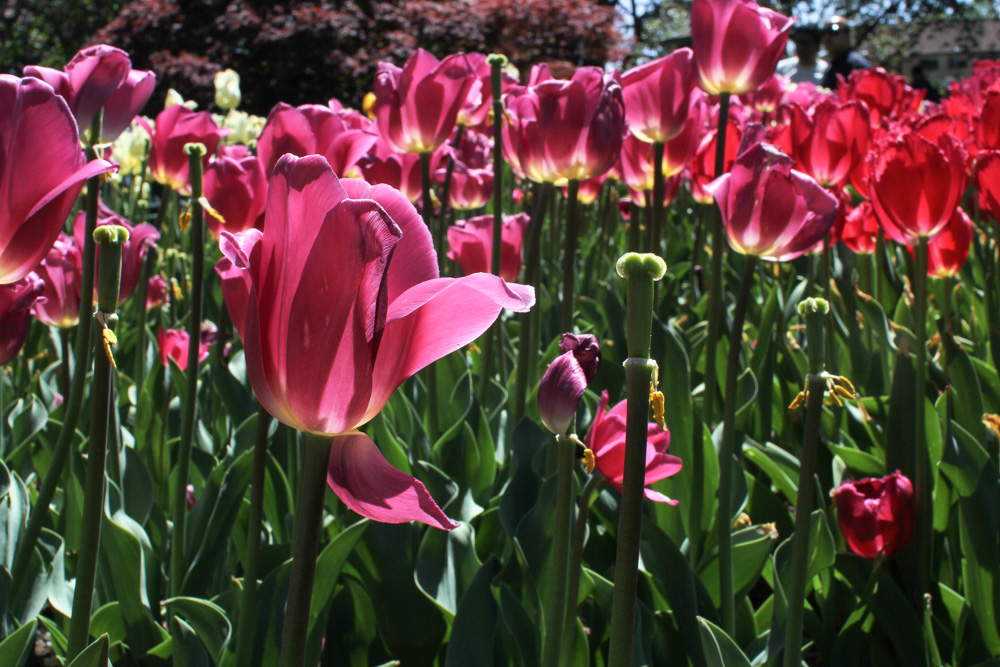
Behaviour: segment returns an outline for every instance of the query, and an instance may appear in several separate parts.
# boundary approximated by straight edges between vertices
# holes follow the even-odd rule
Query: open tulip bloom
[[[236,234],[222,231],[219,245],[225,257],[218,263],[225,301],[244,345],[249,378],[262,407],[283,423],[311,434],[335,436],[328,474],[329,485],[352,510],[377,521],[397,523],[415,520],[450,530],[457,525],[439,509],[421,482],[391,467],[368,436],[355,430],[375,417],[401,382],[422,368],[478,338],[505,308],[523,313],[535,302],[533,289],[482,273],[456,279],[440,278],[429,231],[412,205],[392,187],[336,177],[323,156],[284,156],[278,161],[270,182],[264,232],[252,229]]]

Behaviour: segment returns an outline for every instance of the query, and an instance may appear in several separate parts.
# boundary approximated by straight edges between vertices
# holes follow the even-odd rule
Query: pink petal
[[[677,505],[679,501],[671,498],[649,488],[645,488],[644,493],[645,497],[656,502],[663,502],[673,506]]]

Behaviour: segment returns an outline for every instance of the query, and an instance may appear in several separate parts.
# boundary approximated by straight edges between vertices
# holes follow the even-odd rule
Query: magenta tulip
[[[480,208],[486,205],[492,196],[493,186],[493,168],[471,168],[456,160],[454,164],[449,191],[449,205],[454,209],[462,211]],[[434,175],[434,180],[439,184],[443,184],[447,177],[446,169],[438,169]]]
[[[75,326],[79,322],[80,302],[80,277],[82,269],[82,250],[71,236],[60,234],[52,249],[34,271],[44,283],[43,298],[34,306],[33,313],[38,320],[49,326],[64,328]]]
[[[200,143],[206,146],[207,151],[203,161],[207,165],[209,158],[215,151],[221,139],[228,131],[218,127],[208,112],[195,112],[183,105],[179,104],[167,108],[158,115],[155,121],[155,127],[151,127],[140,119],[152,138],[148,161],[150,172],[155,180],[185,194],[190,190],[188,157],[182,150],[187,143]]]
[[[84,183],[88,178],[113,170],[115,166],[104,160],[94,160],[88,163],[80,147],[77,125],[64,99],[56,94],[50,86],[36,79],[0,75],[0,198],[4,203],[0,208],[0,285],[18,282],[37,266],[54,244]]]
[[[30,322],[30,310],[42,297],[43,286],[41,279],[34,273],[29,273],[18,282],[0,285],[0,365],[6,364],[18,354],[24,342]]]
[[[575,413],[588,384],[592,381],[599,368],[601,356],[599,344],[595,336],[590,334],[576,335],[569,333],[564,333],[559,345],[562,354],[551,363],[543,376],[538,388],[538,409],[541,420],[548,429],[557,435],[568,435],[575,425]]]
[[[219,245],[225,257],[218,264],[225,302],[244,344],[248,376],[261,405],[284,424],[309,433],[334,436],[329,483],[350,509],[376,520],[395,522],[415,520],[448,529],[456,525],[433,504],[420,482],[392,469],[369,438],[354,430],[373,419],[402,381],[433,361],[468,344],[484,332],[504,308],[524,312],[534,303],[534,290],[482,273],[459,279],[440,278],[430,232],[411,204],[394,188],[336,177],[323,156],[295,157],[287,154],[278,161],[269,185],[264,231],[222,232]]]
[[[379,137],[367,155],[360,160],[358,165],[365,180],[372,184],[384,184],[398,190],[411,202],[417,202],[422,196],[422,183],[419,156],[415,154],[401,154],[394,151],[387,141]],[[430,168],[433,173],[441,164],[445,156],[445,148],[443,147],[430,154]]]
[[[492,213],[458,221],[447,230],[449,246],[448,257],[458,263],[465,275],[476,273],[491,273],[492,267],[493,218]],[[502,225],[501,269],[500,276],[507,281],[515,281],[520,273],[523,261],[522,252],[524,235],[530,218],[525,212],[514,215],[504,215]]]
[[[696,89],[693,74],[693,54],[690,48],[680,48],[666,56],[631,69],[622,75],[621,83],[628,129],[637,139],[648,143],[669,141],[678,135],[684,128],[692,107],[699,103],[703,93]]]
[[[907,544],[913,532],[916,510],[912,482],[898,471],[882,478],[869,478],[854,482],[844,482],[834,494],[839,523],[844,537],[852,551],[865,558],[873,559],[881,554],[890,557],[900,552]]]
[[[356,129],[343,117],[345,112],[318,105],[306,105],[295,107],[280,102],[271,111],[257,143],[257,151],[265,176],[269,178],[277,161],[287,152],[300,157],[313,154],[324,155],[337,175],[348,176],[357,163],[372,148],[378,136],[367,129]]]
[[[209,230],[217,237],[222,228],[234,233],[256,226],[264,211],[267,193],[267,179],[260,160],[255,156],[249,154],[241,158],[222,156],[211,161],[205,171],[203,181],[204,195],[217,213],[222,216],[224,223],[212,215],[206,215],[205,221]]]
[[[190,337],[186,330],[169,329],[165,330],[161,327],[158,332],[158,343],[161,362],[165,367],[169,367],[169,363],[172,359],[181,371],[187,371]],[[208,358],[211,344],[215,337],[215,326],[209,322],[202,324],[202,334],[199,341],[199,354],[198,359],[199,363],[204,361]]]
[[[148,282],[146,308],[151,309],[156,308],[164,304],[168,298],[169,286],[167,282],[160,274],[151,277]]]

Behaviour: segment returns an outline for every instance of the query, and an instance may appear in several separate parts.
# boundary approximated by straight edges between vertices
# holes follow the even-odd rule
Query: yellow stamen
[[[186,231],[190,224],[191,218],[191,214],[188,210],[179,214],[179,225],[181,232]]]
[[[981,421],[995,434],[998,439],[1000,439],[1000,415],[992,414],[984,414]]]
[[[203,196],[198,199],[199,204],[202,206],[203,210],[216,219],[222,224],[226,223],[225,218],[216,210],[212,207],[209,201],[206,197]]]
[[[116,363],[112,351],[112,346],[117,344],[117,339],[114,332],[107,328],[102,329],[102,341],[105,353],[113,368],[117,370]]]
[[[582,462],[584,463],[585,469],[588,475],[593,473],[596,463],[595,455],[591,449],[585,448],[583,453],[583,457]]]

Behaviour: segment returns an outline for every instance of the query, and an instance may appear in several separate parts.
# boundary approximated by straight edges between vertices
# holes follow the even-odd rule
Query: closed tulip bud
[[[880,554],[890,557],[899,553],[906,546],[913,532],[915,517],[915,504],[912,483],[898,471],[883,478],[870,478],[842,484],[836,491],[834,495],[841,530],[851,550],[862,557],[873,559]]]
[[[238,73],[231,69],[227,69],[216,73],[214,80],[215,90],[215,101],[217,106],[227,111],[238,107],[241,101],[240,80]]]
[[[560,342],[561,355],[556,358],[543,375],[538,391],[538,408],[543,424],[556,435],[565,435],[569,433],[574,424],[576,410],[588,384],[596,374],[600,363],[600,348],[596,337],[590,334],[576,335],[566,332]]]
[[[11,284],[0,285],[0,365],[6,364],[18,354],[24,342],[30,322],[30,310],[43,298],[43,282],[35,273],[29,273],[19,281]]]

